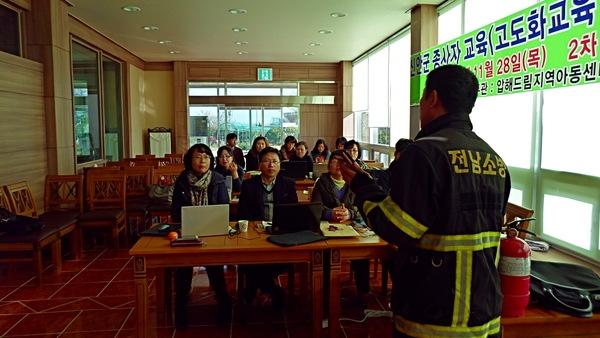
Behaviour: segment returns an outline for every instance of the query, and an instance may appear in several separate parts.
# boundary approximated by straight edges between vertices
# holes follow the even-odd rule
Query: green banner
[[[433,69],[446,64],[460,64],[472,70],[480,80],[479,96],[489,96],[594,83],[599,81],[599,63],[597,54],[598,38],[598,23],[594,20],[597,9],[596,0],[553,0],[542,2],[448,42],[411,56],[411,104],[418,104],[425,84],[426,75]]]

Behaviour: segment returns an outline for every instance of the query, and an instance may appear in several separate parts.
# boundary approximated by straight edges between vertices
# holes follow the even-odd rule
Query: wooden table
[[[600,314],[595,314],[590,318],[580,318],[567,315],[530,304],[526,309],[524,317],[510,318],[505,317],[501,318],[502,337],[562,337],[569,336],[600,337]],[[540,252],[532,251],[532,260],[552,261],[583,265],[592,268],[596,273],[600,273],[600,271],[597,267],[551,248],[548,252]]]
[[[340,314],[340,301],[341,297],[340,293],[341,285],[341,263],[346,260],[380,258],[388,258],[394,253],[395,247],[391,245],[376,235],[366,237],[332,238],[327,239],[327,245],[330,250],[329,262],[330,266],[329,315],[329,338],[335,338],[339,336],[340,328],[338,321]]]
[[[309,263],[311,272],[312,292],[312,305],[313,337],[320,337],[322,329],[323,307],[323,267],[324,254],[328,244],[324,241],[304,245],[289,247],[281,247],[266,241],[267,236],[261,235],[258,239],[256,232],[250,231],[234,237],[224,236],[212,236],[203,238],[207,245],[192,247],[170,247],[169,240],[164,237],[141,237],[128,253],[134,257],[134,275],[136,299],[137,325],[137,337],[155,336],[155,332],[149,332],[148,309],[148,291],[147,268],[157,268],[157,311],[164,311],[164,307],[171,302],[171,292],[163,293],[164,287],[171,284],[164,281],[164,271],[172,267],[186,266],[239,264],[286,263]],[[250,222],[250,228],[254,228],[255,222]],[[254,238],[249,240],[243,238]]]
[[[530,304],[526,309],[524,316],[513,318],[502,317],[501,322],[502,338],[517,337],[564,337],[568,336],[593,337],[600,337],[600,315],[596,314],[590,318],[583,318],[575,317],[560,313]]]
[[[313,179],[305,179],[301,180],[297,180],[295,181],[296,185],[296,190],[299,191],[307,190],[309,187],[313,187],[315,183],[315,180]]]

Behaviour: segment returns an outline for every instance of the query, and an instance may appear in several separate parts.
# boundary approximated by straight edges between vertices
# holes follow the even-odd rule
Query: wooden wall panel
[[[341,93],[338,92],[338,84],[336,83],[319,83],[318,86],[318,95],[323,96],[337,96]]]
[[[319,95],[319,84],[317,83],[301,83],[300,86],[300,95],[303,96],[315,96]]]
[[[43,95],[43,79],[41,75],[43,71],[43,67],[40,63],[22,58],[6,53],[0,52],[0,91],[4,91],[25,94],[32,94]]]
[[[44,180],[47,173],[47,162],[43,87],[42,89],[43,76],[41,64],[0,52],[0,116],[3,120],[0,124],[0,186],[19,181],[28,181],[31,186],[38,208],[43,207],[43,198]]]
[[[299,81],[303,80],[326,81],[337,81],[338,63],[264,63],[252,62],[248,63],[234,62],[188,62],[188,69],[189,79],[192,81],[257,81],[257,68],[272,68],[273,72],[273,81]]]

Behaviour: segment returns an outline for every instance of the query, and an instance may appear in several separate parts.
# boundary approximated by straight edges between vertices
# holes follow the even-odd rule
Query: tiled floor
[[[0,265],[0,337],[84,337],[88,338],[117,337],[135,337],[136,333],[134,308],[135,302],[132,261],[126,248],[117,253],[109,249],[89,251],[79,261],[63,260],[63,272],[59,275],[51,274],[51,268],[46,269],[43,286],[37,286],[33,277],[31,265]],[[234,301],[232,322],[225,327],[216,327],[217,302],[213,299],[204,270],[200,270],[194,279],[194,286],[189,307],[189,327],[184,331],[175,330],[171,317],[156,313],[154,277],[150,285],[150,332],[159,338],[166,337],[299,337],[306,338],[311,336],[311,315],[308,300],[298,295],[296,289],[292,298],[288,293],[286,308],[283,313],[274,314],[270,309],[268,296],[259,295],[249,311],[244,311],[244,324],[241,320],[241,307]],[[364,320],[363,308],[356,305],[356,292],[353,283],[349,283],[348,264],[343,265],[342,311],[342,337],[381,337],[390,336],[392,323],[390,318],[368,318]],[[369,309],[388,309],[388,297],[380,295],[381,283],[379,278],[371,280],[372,291]],[[229,292],[237,301],[235,266],[226,270]],[[281,286],[286,287],[286,274],[280,277]],[[328,335],[327,329],[323,329],[324,337]],[[50,260],[45,260],[46,267],[50,265]]]

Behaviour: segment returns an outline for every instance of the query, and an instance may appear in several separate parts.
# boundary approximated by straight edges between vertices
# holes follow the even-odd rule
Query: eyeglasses
[[[262,163],[268,165],[268,164],[279,165],[280,163],[280,161],[278,160],[261,160],[263,161],[259,161]]]
[[[208,161],[212,160],[212,157],[203,155],[195,155],[193,158],[197,160],[199,160],[203,162],[204,161]]]
[[[228,159],[232,157],[233,156],[227,155],[222,155],[217,158],[222,159]]]
[[[347,151],[351,153],[358,153],[358,149],[348,149]]]

